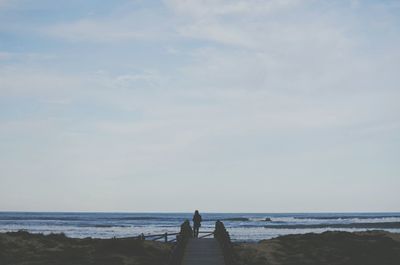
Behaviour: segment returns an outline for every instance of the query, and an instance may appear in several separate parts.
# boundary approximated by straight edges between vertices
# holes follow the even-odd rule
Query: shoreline
[[[58,213],[51,212],[47,213],[5,213],[0,212],[0,232],[15,231],[22,229],[36,233],[59,233],[64,232],[68,237],[79,238],[91,237],[97,238],[128,237],[143,234],[152,234],[173,233],[178,231],[181,224],[184,220],[192,218],[192,214],[140,213]],[[258,214],[219,213],[215,214],[203,213],[202,230],[214,230],[215,220],[221,220],[229,231],[231,238],[235,241],[247,241],[252,242],[284,235],[297,233],[320,232],[331,230],[339,230],[351,232],[372,229],[382,229],[391,232],[400,232],[400,213],[328,213],[270,214],[266,213]]]

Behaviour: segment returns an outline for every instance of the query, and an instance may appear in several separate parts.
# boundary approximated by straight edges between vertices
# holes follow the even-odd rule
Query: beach
[[[233,247],[236,265],[318,265],[322,264],[339,265],[400,265],[400,234],[381,231],[355,232],[351,233],[345,232],[331,231],[319,234],[313,233],[288,235],[266,240],[262,240],[258,242],[234,243]],[[143,241],[132,238],[104,239],[95,239],[89,238],[83,239],[69,238],[62,234],[52,234],[48,235],[36,234],[21,231],[17,232],[0,233],[0,264],[5,265],[65,265],[69,264],[80,265],[103,265],[107,264],[120,265],[164,265],[168,260],[173,245],[168,243],[149,241]]]

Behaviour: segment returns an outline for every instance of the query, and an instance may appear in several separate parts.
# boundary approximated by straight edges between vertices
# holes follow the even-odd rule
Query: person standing
[[[199,232],[199,228],[201,227],[201,223],[202,219],[201,215],[200,215],[198,210],[196,210],[193,217],[193,227],[194,237],[197,238],[198,238]]]

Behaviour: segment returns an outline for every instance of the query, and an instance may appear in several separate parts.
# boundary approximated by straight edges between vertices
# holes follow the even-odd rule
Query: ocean
[[[70,237],[82,238],[89,237],[98,238],[129,237],[141,234],[159,234],[167,232],[178,232],[180,224],[187,219],[191,220],[193,213],[78,213],[68,212],[64,213],[54,212],[0,212],[0,232],[24,230],[34,233],[64,233]],[[216,220],[223,221],[233,241],[255,241],[272,238],[282,235],[314,232],[319,233],[332,230],[349,231],[383,230],[400,233],[400,213],[201,213],[203,220],[200,231],[212,231]]]

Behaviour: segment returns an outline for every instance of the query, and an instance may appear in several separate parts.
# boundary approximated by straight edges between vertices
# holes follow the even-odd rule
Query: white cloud
[[[249,26],[245,19],[241,19],[237,21],[234,19],[225,23],[221,21],[225,15],[238,16],[238,15],[250,18],[256,15],[263,15],[299,6],[302,0],[266,1],[178,1],[165,1],[165,3],[172,11],[176,13],[176,17],[170,16],[168,17],[156,10],[138,10],[134,11],[126,10],[110,11],[109,17],[93,18],[83,18],[75,21],[52,25],[41,30],[44,34],[55,37],[64,39],[75,42],[79,41],[102,42],[107,43],[119,41],[150,40],[162,40],[177,37],[175,33],[180,33],[182,36],[207,39],[219,41],[226,44],[235,43],[247,46],[249,45],[254,46],[254,42],[259,40],[254,39],[254,33],[250,36],[246,36],[246,24]],[[240,26],[244,21],[244,27]]]
[[[132,10],[113,11],[111,10],[109,15],[104,17],[92,17],[82,18],[75,21],[54,24],[50,26],[46,26],[38,31],[44,34],[50,36],[63,39],[74,42],[78,42],[82,41],[108,43],[129,41],[142,40],[142,41],[161,40],[169,37],[170,34],[168,26],[168,22],[165,17],[149,10]]]
[[[29,52],[25,53],[9,52],[0,52],[0,61],[3,60],[12,60],[13,62],[17,61],[21,61],[25,63],[31,62],[44,61],[57,59],[57,56],[51,54],[33,53]]]
[[[273,61],[283,65],[292,65],[292,61],[297,65],[308,59],[308,64],[330,63],[335,56],[342,57],[347,56],[351,49],[357,45],[358,39],[352,33],[354,24],[339,17],[333,11],[329,14],[316,12],[308,8],[311,1],[166,1],[167,5],[179,16],[176,22],[176,32],[184,38],[190,38],[198,40],[205,40],[239,49],[248,49],[252,52],[264,54],[269,65]],[[303,16],[292,16],[295,12]],[[208,57],[212,58],[212,53]],[[254,53],[249,55],[254,57]]]
[[[146,73],[125,74],[116,76],[113,81],[113,86],[121,88],[134,89],[148,89],[160,87],[160,85],[162,77],[160,77],[157,73],[149,72],[144,72]]]
[[[239,28],[237,28],[234,26],[224,26],[217,22],[213,21],[201,20],[191,24],[183,25],[178,28],[178,32],[185,37],[189,37],[197,39],[202,39],[215,41],[224,44],[233,45],[237,45],[245,47],[252,47],[256,46],[256,43],[252,36],[248,34]]]
[[[145,32],[126,25],[115,25],[110,21],[98,21],[85,19],[75,22],[55,25],[50,27],[45,30],[46,33],[52,36],[69,40],[70,41],[81,41],[108,42],[121,41],[128,40],[145,39],[151,37]]]
[[[13,96],[17,96],[21,97],[26,96],[31,96],[47,98],[50,97],[63,97],[69,93],[74,94],[77,92],[82,85],[83,78],[71,75],[70,75],[45,68],[46,69],[34,69],[20,65],[16,66],[0,68],[0,77],[1,83],[0,92],[2,97]]]
[[[262,0],[253,0],[249,1],[241,0],[228,1],[224,0],[203,0],[199,1],[193,0],[166,0],[165,3],[176,12],[185,16],[192,16],[198,18],[211,17],[227,15],[242,15],[247,14],[258,15],[256,14],[262,15],[282,9],[294,7],[306,1],[302,0],[270,0],[266,1]]]

